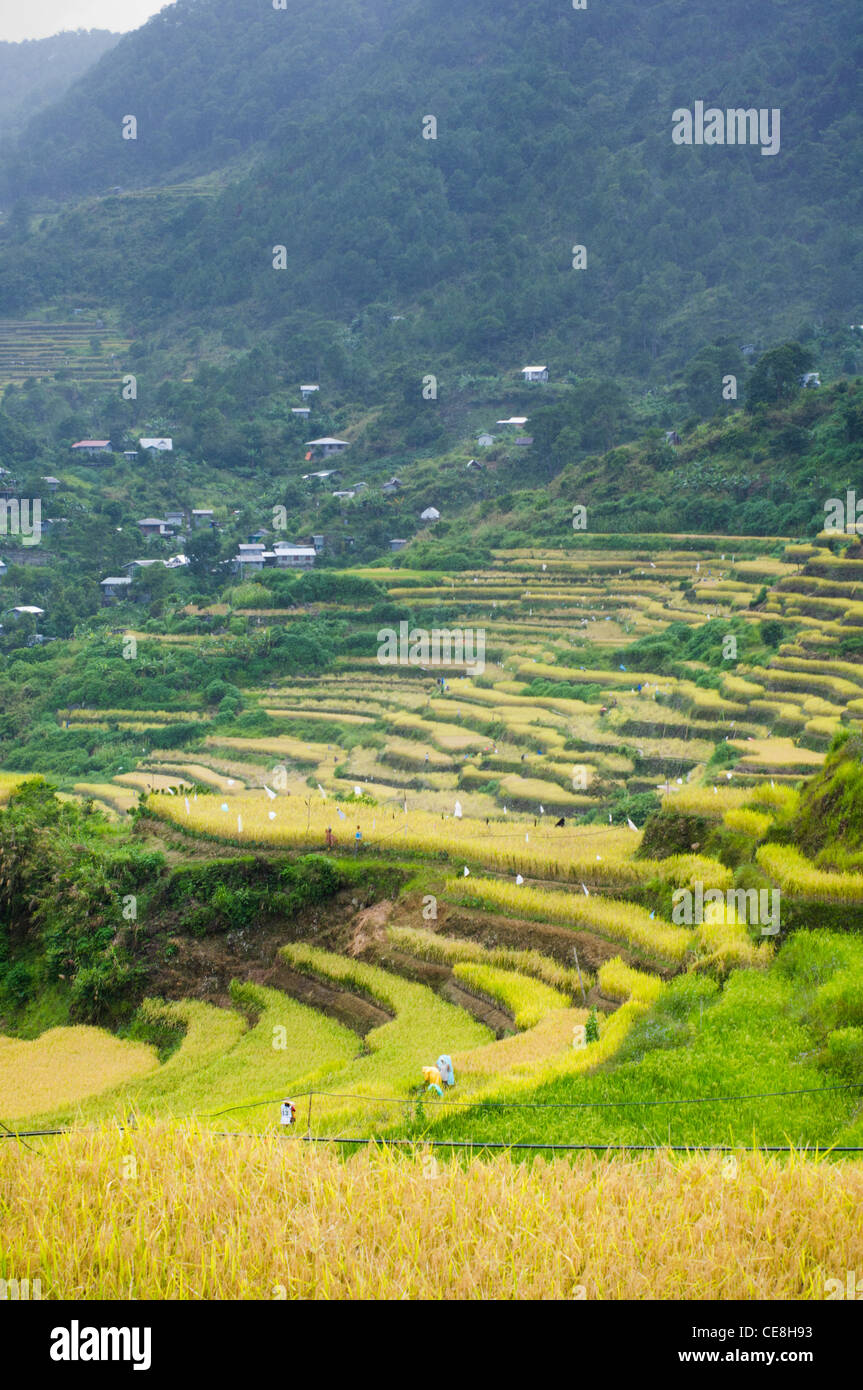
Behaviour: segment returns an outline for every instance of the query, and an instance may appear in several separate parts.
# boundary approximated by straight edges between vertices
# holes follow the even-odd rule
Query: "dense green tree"
[[[801,390],[801,376],[809,370],[813,361],[811,352],[795,342],[789,342],[768,351],[759,358],[753,370],[747,391],[747,408],[752,409],[760,405],[774,405],[794,397]]]

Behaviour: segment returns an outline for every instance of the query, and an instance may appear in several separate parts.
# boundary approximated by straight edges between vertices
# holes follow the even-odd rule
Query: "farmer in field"
[[[455,1085],[453,1064],[451,1058],[448,1054],[442,1054],[437,1060],[437,1068],[443,1084],[450,1087]]]
[[[358,854],[362,841],[362,833],[359,825],[357,825],[356,832],[354,839],[354,853]]]
[[[443,1095],[442,1086],[442,1078],[439,1069],[435,1066],[427,1066],[422,1068],[422,1073],[424,1082],[428,1090],[434,1090],[441,1099]]]
[[[326,832],[326,847],[331,850],[334,846],[334,839],[332,829],[331,827],[327,827]]]

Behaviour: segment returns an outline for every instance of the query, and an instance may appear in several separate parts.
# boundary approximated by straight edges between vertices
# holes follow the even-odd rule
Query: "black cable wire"
[[[569,1110],[601,1108],[651,1107],[669,1105],[707,1104],[720,1102],[783,1097],[806,1094],[815,1094],[863,1088],[862,1082],[815,1088],[806,1088],[768,1093],[750,1093],[737,1095],[641,1100],[562,1102],[556,1103],[483,1100],[480,1096],[465,1100],[443,1098],[429,1103],[434,1105],[495,1108],[509,1110],[515,1108]],[[291,1098],[297,1100],[319,1097],[379,1104],[414,1105],[419,1097],[387,1097],[310,1091],[299,1093],[293,1092]],[[280,1096],[232,1107],[202,1115],[201,1119],[216,1118],[225,1114],[279,1103]]]
[[[21,1140],[21,1136],[18,1132],[14,1131],[0,1118],[0,1124],[6,1132],[0,1136],[0,1138],[7,1138],[12,1137]],[[25,1142],[24,1147],[34,1153],[37,1151]]]
[[[266,1138],[305,1143],[389,1147],[438,1148],[465,1148],[480,1150],[586,1151],[593,1152],[682,1152],[693,1155],[700,1153],[798,1153],[812,1151],[825,1155],[836,1153],[863,1153],[863,1146],[846,1146],[823,1144],[775,1145],[657,1144],[571,1143],[526,1141],[449,1140],[445,1139],[326,1136],[274,1134],[267,1131],[211,1131],[217,1137]],[[12,1132],[0,1135],[0,1139],[60,1135],[76,1132],[70,1129]]]

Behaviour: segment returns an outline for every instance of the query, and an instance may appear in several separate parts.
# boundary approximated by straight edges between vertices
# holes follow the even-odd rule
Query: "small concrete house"
[[[186,513],[180,509],[166,511],[165,519],[166,523],[173,528],[177,529],[181,529],[185,527],[187,523]]]
[[[282,541],[274,545],[275,564],[279,568],[290,568],[309,569],[314,566],[318,553],[314,545],[308,546],[292,546]]]
[[[820,376],[820,372],[809,372],[802,375],[800,379],[800,385],[805,389],[817,388],[821,386]]]
[[[41,480],[47,490],[53,493],[57,490],[60,485],[59,479],[51,475],[44,477]]]
[[[142,559],[134,560],[122,566],[123,569],[129,572],[130,576],[134,577],[139,571],[151,566],[163,563],[160,559],[153,558]]]
[[[441,513],[436,507],[427,507],[421,514],[421,520],[427,522],[435,522],[440,519]]]
[[[123,457],[129,461],[137,461],[139,457],[139,453],[138,450],[123,450]]]
[[[403,550],[409,542],[405,539],[396,538],[398,539],[391,539],[389,543],[391,551],[398,551]]]
[[[545,365],[529,366],[520,369],[525,382],[544,382],[548,381],[548,367]]]
[[[485,464],[475,459],[470,459],[466,465],[466,469],[469,471],[485,471]]]
[[[171,438],[141,438],[139,441],[139,448],[146,451],[154,453],[159,452],[173,452],[173,443]]]
[[[170,529],[164,520],[150,517],[139,520],[137,524],[142,535],[147,536],[161,536],[166,534],[170,534]]]
[[[316,534],[311,537],[313,547],[317,555],[324,553],[325,547],[325,535],[321,534]]]
[[[310,407],[296,407],[291,409],[291,413],[302,418],[308,418],[311,413]]]
[[[305,385],[301,385],[300,388],[301,394],[304,400],[307,399],[315,393],[319,391],[319,385],[315,384],[309,384]]]
[[[101,581],[102,599],[103,605],[109,605],[128,597],[132,581],[131,577],[127,576],[108,577]]]
[[[478,436],[477,441],[478,447],[487,448],[492,447],[495,441],[493,436],[487,432],[483,432]]]
[[[402,485],[401,481],[396,477],[392,477],[388,482],[383,485],[382,490],[384,494],[390,495],[401,489]]]
[[[669,430],[665,432],[665,443],[675,447],[680,445],[680,438],[678,433],[674,430]]]
[[[82,440],[73,444],[71,448],[78,456],[93,457],[103,454],[107,454],[111,452],[111,447],[110,440]]]
[[[528,417],[510,417],[509,419],[503,420],[499,420],[495,423],[502,426],[523,427],[528,421]]]
[[[348,442],[332,437],[324,437],[306,442],[305,447],[313,451],[317,456],[326,458],[340,453],[349,446]]]
[[[253,573],[260,572],[264,567],[267,553],[263,544],[239,544],[238,549],[238,554],[233,558],[232,567],[243,576],[247,573]]]
[[[201,529],[214,526],[214,514],[212,509],[192,509],[191,517],[193,529]]]

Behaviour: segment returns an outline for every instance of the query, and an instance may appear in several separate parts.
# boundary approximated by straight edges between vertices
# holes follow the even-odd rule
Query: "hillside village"
[[[386,459],[369,470],[368,451],[361,448],[369,478],[349,469],[351,441],[330,434],[297,441],[295,460],[284,464],[296,487],[290,508],[279,502],[277,487],[271,507],[253,509],[258,525],[244,531],[248,507],[231,506],[230,491],[220,505],[166,505],[160,515],[138,516],[133,526],[145,548],[91,581],[101,606],[148,605],[153,599],[152,575],[157,567],[171,573],[190,572],[189,541],[195,551],[209,535],[209,572],[214,581],[248,580],[270,569],[304,571],[320,564],[341,565],[355,561],[357,535],[352,533],[371,509],[392,516],[393,534],[380,536],[378,552],[401,553],[415,540],[427,545],[459,525],[459,492],[470,498],[457,474],[480,481],[480,496],[505,489],[523,451],[530,457],[536,452],[528,414],[499,415],[488,412],[489,426],[477,424],[461,455],[451,453],[446,466],[447,481],[436,488],[410,486],[418,464],[400,464],[399,474],[388,474]],[[171,435],[125,434],[118,444],[107,438],[87,437],[68,442],[69,472],[62,467],[62,454],[56,455],[59,474],[47,473],[36,479],[39,491],[40,537],[16,537],[13,523],[0,538],[0,580],[11,565],[37,567],[62,561],[68,516],[56,515],[81,488],[112,491],[114,478],[129,468],[146,483],[151,467],[156,468],[161,496],[171,496],[165,484],[173,460],[188,457]],[[540,416],[566,397],[566,390],[548,396],[550,376],[547,364],[511,370],[536,396]],[[289,407],[291,416],[304,424],[328,409],[320,383],[302,383],[295,397],[310,404]],[[10,509],[27,507],[20,481],[5,466],[0,477],[0,498]],[[9,621],[45,617],[48,605],[10,604],[5,612]],[[821,389],[821,373],[808,370],[798,378],[801,393]],[[680,430],[669,428],[662,437],[669,452],[682,449]],[[36,643],[54,638],[37,630],[26,637]],[[313,520],[308,530],[290,519],[298,514]],[[328,498],[326,522],[313,524]],[[129,537],[132,528],[127,525],[116,530]],[[390,503],[390,512],[379,511],[383,502]]]

